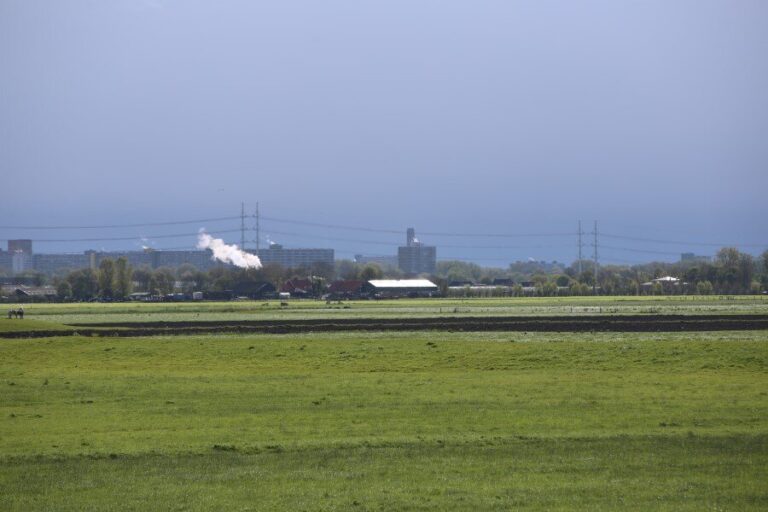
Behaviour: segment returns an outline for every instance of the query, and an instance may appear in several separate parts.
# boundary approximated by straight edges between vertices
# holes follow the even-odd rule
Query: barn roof
[[[426,279],[406,279],[402,280],[373,280],[367,281],[373,286],[377,288],[437,288],[437,285]]]
[[[358,293],[363,285],[365,281],[355,280],[338,280],[332,282],[328,288],[328,292],[333,293]]]

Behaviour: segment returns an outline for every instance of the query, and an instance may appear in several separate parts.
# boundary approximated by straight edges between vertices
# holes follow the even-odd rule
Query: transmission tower
[[[244,203],[241,202],[241,212],[240,216],[241,220],[241,241],[240,248],[241,250],[245,250],[245,208]]]
[[[597,294],[598,268],[598,230],[597,221],[594,221],[594,239],[593,246],[594,250],[593,257],[594,257],[593,268],[594,275],[593,282],[593,295]]]
[[[260,218],[259,207],[259,203],[257,200],[256,204],[255,215],[255,227],[256,241],[255,239],[256,247],[256,251],[258,255],[260,248]]]
[[[582,229],[581,220],[579,220],[578,223],[578,276],[580,277],[583,271],[582,266],[582,250],[583,246],[582,237],[583,233]]]

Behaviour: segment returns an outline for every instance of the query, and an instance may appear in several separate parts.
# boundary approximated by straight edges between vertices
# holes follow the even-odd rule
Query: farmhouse
[[[308,279],[303,279],[295,278],[287,281],[280,287],[280,293],[289,293],[291,297],[311,297],[314,293],[314,289],[312,281]]]
[[[5,296],[9,297],[14,296],[20,299],[51,299],[56,297],[57,293],[55,288],[51,286],[36,286],[14,285],[0,287],[0,296]]]
[[[277,289],[272,283],[266,282],[244,282],[242,283],[236,283],[233,288],[233,292],[236,296],[240,297],[244,296],[250,298],[259,300],[261,299],[273,297],[277,295]]]
[[[380,297],[384,298],[389,297],[429,297],[437,295],[439,290],[437,285],[426,279],[406,279],[402,280],[369,280],[363,287],[364,292],[368,293],[375,297]]]

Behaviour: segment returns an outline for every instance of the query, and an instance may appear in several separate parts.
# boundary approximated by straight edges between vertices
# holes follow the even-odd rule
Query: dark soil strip
[[[94,327],[172,329],[207,327],[271,327],[275,326],[308,327],[314,328],[325,325],[331,325],[340,327],[355,326],[362,326],[369,330],[369,326],[378,325],[384,329],[388,326],[415,325],[442,328],[484,324],[505,326],[518,324],[543,325],[571,325],[578,331],[584,330],[578,327],[584,326],[620,324],[647,325],[686,323],[692,325],[696,324],[700,325],[723,322],[768,322],[768,315],[729,315],[592,315],[532,316],[491,316],[487,317],[467,316],[370,318],[336,318],[257,320],[218,320],[184,321],[120,322],[69,324],[74,327],[90,328]]]
[[[177,335],[231,333],[264,333],[281,334],[315,332],[360,331],[419,331],[432,330],[478,332],[484,331],[535,332],[671,332],[737,330],[768,330],[768,315],[655,315],[633,316],[617,316],[498,317],[456,317],[422,318],[276,320],[242,321],[160,322],[83,324],[73,326],[77,330],[69,331],[37,331],[0,333],[1,338],[22,338],[76,335],[106,337],[130,337],[160,335]]]

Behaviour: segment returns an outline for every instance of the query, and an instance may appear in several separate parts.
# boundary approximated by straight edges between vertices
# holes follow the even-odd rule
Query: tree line
[[[568,265],[555,262],[515,262],[504,268],[490,268],[463,261],[439,261],[434,274],[418,276],[433,280],[446,295],[450,289],[457,296],[457,288],[478,285],[484,295],[537,295],[541,296],[572,295],[725,294],[753,294],[768,291],[768,250],[756,258],[731,246],[719,250],[711,261],[682,261],[674,263],[655,262],[637,265],[599,265],[596,282],[593,262],[586,260]],[[223,266],[204,271],[188,264],[175,268],[131,267],[125,257],[101,260],[97,268],[77,269],[51,277],[34,273],[35,284],[53,284],[59,300],[126,300],[132,292],[142,292],[155,296],[163,296],[174,293],[211,292],[246,290],[266,281],[278,288],[289,279],[311,279],[315,291],[319,293],[333,280],[366,280],[385,278],[395,279],[409,277],[395,267],[378,265],[373,263],[361,264],[348,260],[337,260],[334,265],[321,263],[299,268],[284,268],[275,264],[268,264],[259,269],[245,269]],[[652,281],[669,275],[680,280],[676,283]],[[494,283],[505,282],[494,289]]]
[[[520,286],[523,282],[535,290],[533,294],[542,296],[563,295],[655,295],[678,294],[756,294],[768,291],[768,250],[756,257],[732,247],[726,247],[719,250],[710,262],[702,259],[672,263],[656,262],[634,265],[599,265],[595,281],[594,263],[589,260],[577,261],[568,266],[554,262],[515,262],[506,269],[484,268],[472,263],[447,261],[438,263],[438,273],[450,282],[460,283],[466,281],[481,284],[492,285],[495,279],[509,278],[519,285],[502,292],[510,295],[530,294]],[[667,276],[679,279],[678,283],[653,281]]]

